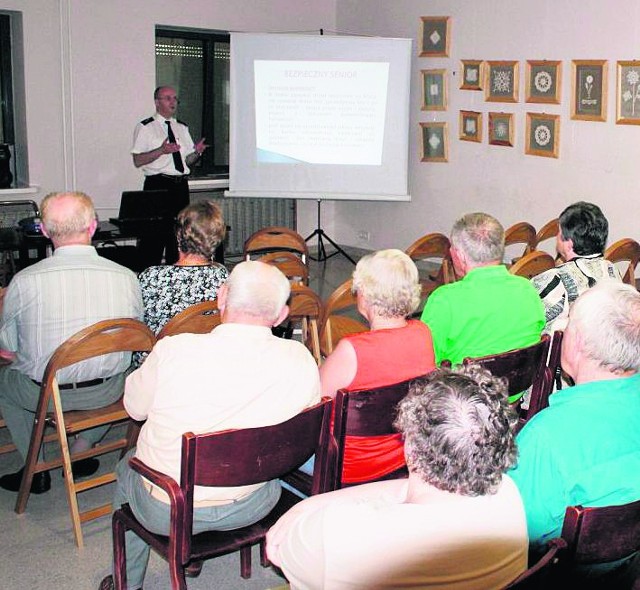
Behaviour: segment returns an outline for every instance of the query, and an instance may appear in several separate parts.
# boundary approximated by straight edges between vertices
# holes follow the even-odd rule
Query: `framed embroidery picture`
[[[640,61],[617,61],[617,96],[616,119],[616,124],[629,124],[640,125]]]
[[[419,57],[449,57],[451,17],[439,17],[423,16],[421,19],[421,47]]]
[[[606,109],[607,105],[607,60],[572,60],[572,90],[571,119],[604,122],[607,117]]]
[[[422,110],[442,111],[447,109],[447,81],[445,68],[435,70],[422,70]]]
[[[421,136],[421,162],[448,162],[448,126],[446,122],[436,122],[426,123],[420,122]]]
[[[467,90],[474,90],[478,91],[482,89],[483,77],[483,60],[462,60],[461,63],[462,67],[461,68],[462,76],[460,89]]]
[[[559,104],[561,93],[561,61],[542,61],[528,60],[526,64],[525,89],[526,87],[526,102],[535,103],[540,103]]]
[[[482,140],[482,113],[478,112],[461,110],[459,118],[459,139],[464,141],[481,142]]]
[[[488,115],[489,137],[488,141],[490,145],[495,145],[513,147],[514,143],[514,118],[512,113],[494,112],[490,112]]]
[[[558,157],[560,126],[560,116],[541,113],[526,113],[526,125],[525,154],[556,158]]]
[[[487,61],[485,71],[485,100],[496,102],[518,102],[519,78],[519,63],[516,61]]]

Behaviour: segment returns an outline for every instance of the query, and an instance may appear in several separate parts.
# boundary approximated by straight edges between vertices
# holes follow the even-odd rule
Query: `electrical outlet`
[[[370,232],[365,230],[361,230],[357,232],[357,236],[358,240],[369,242],[370,238]]]

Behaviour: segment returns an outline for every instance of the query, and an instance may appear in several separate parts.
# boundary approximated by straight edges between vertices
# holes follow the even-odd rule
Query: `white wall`
[[[538,0],[476,0],[469,2],[446,0],[393,0],[338,0],[336,21],[338,31],[413,38],[416,42],[413,62],[410,159],[410,190],[414,198],[410,204],[334,203],[331,224],[338,242],[372,248],[407,247],[414,239],[431,231],[448,232],[454,220],[466,211],[483,210],[496,215],[506,226],[525,219],[538,227],[556,215],[568,204],[582,198],[600,204],[610,221],[610,240],[626,236],[640,239],[639,218],[640,152],[640,125],[615,125],[615,61],[638,58],[637,49],[640,44],[640,4],[635,0],[618,0],[614,3],[597,0]],[[570,120],[571,59],[609,59],[608,114],[606,123]],[[520,60],[520,103],[485,103],[483,93],[459,90],[460,59]],[[527,59],[563,60],[561,105],[524,103],[524,66]],[[546,112],[561,115],[559,160],[524,155],[525,112]],[[420,16],[452,16],[452,39],[450,58],[417,58],[420,31]],[[419,163],[419,121],[447,121],[449,125],[449,163]],[[447,112],[421,112],[420,69],[447,68],[449,75],[449,106]],[[487,115],[489,111],[515,112],[515,146],[511,148],[487,145]],[[458,118],[460,109],[484,112],[483,144],[458,141]],[[357,230],[371,231],[371,241],[367,244],[356,239]]]

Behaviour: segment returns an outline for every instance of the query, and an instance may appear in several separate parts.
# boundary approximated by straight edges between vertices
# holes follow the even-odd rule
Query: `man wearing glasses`
[[[195,164],[207,147],[204,138],[194,143],[186,124],[177,120],[175,114],[179,102],[174,88],[169,86],[160,86],[154,92],[154,96],[156,111],[155,115],[141,121],[135,128],[133,146],[131,150],[134,165],[142,170],[145,176],[143,190],[166,190],[170,197],[170,213],[174,218],[179,211],[189,204],[189,188],[187,178],[190,172],[190,167]],[[159,249],[166,244],[165,263],[174,263],[177,259],[177,248],[173,234],[174,229],[170,228],[164,242],[156,242]],[[158,257],[163,255],[160,249]]]

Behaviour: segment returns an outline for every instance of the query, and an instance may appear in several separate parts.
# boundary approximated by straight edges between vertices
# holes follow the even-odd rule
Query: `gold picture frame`
[[[482,113],[480,112],[461,110],[459,116],[459,139],[465,141],[478,142],[479,144],[482,140]]]
[[[559,154],[560,116],[543,113],[533,113],[527,112],[526,119],[525,153],[529,155],[558,158]]]
[[[488,112],[488,144],[509,147],[514,147],[514,117],[513,113],[495,112]]]
[[[519,61],[487,61],[485,69],[485,101],[496,102],[518,102],[519,92]]]
[[[461,82],[460,89],[464,90],[481,91],[483,86],[484,60],[461,60]]]
[[[526,94],[525,101],[531,103],[560,104],[561,90],[562,61],[532,60],[526,62],[525,88]]]
[[[450,49],[451,25],[451,17],[443,16],[423,16],[421,19],[421,32],[420,37],[421,43],[419,57],[448,57]]]
[[[421,110],[428,111],[445,111],[447,107],[448,88],[446,69],[432,69],[428,70],[421,70],[422,78],[422,105]]]
[[[571,119],[588,121],[605,122],[607,118],[607,92],[608,70],[607,60],[572,60],[572,82]]]
[[[616,121],[617,124],[623,124],[640,125],[640,61],[634,60],[630,61],[617,61],[617,76]]]
[[[448,124],[445,122],[420,122],[420,128],[421,162],[448,162]]]

